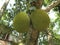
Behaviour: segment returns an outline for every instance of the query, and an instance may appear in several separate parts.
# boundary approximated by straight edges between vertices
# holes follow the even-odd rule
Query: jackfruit
[[[28,15],[24,12],[22,12],[18,13],[14,18],[13,21],[13,25],[14,29],[21,33],[28,32],[30,24],[30,19]]]
[[[50,19],[47,13],[41,9],[37,9],[33,11],[30,16],[32,24],[32,27],[37,30],[40,31],[46,30],[48,28],[50,21]]]

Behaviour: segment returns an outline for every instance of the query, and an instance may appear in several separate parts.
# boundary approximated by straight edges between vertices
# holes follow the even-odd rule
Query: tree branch
[[[54,1],[48,6],[47,7],[45,10],[47,12],[48,12],[54,7],[60,3],[60,0],[55,0],[57,1]]]
[[[44,0],[37,0],[36,7],[37,5],[40,9],[42,7],[43,1]]]
[[[6,8],[10,0],[6,0],[2,7],[1,6],[0,14],[0,18],[1,18],[4,12],[5,9],[6,11]]]
[[[43,3],[43,0],[37,0],[36,4],[36,8],[41,8]]]

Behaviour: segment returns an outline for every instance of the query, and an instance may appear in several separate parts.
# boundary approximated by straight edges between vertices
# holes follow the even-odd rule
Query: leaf
[[[60,39],[60,35],[56,34],[55,33],[55,37],[59,39]]]
[[[44,0],[44,2],[47,6],[48,5],[53,1],[51,0]]]

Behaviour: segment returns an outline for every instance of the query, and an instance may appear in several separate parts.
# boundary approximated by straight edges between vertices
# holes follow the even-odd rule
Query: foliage
[[[27,33],[23,33],[22,35],[24,35],[22,37],[24,38],[19,38],[19,33],[16,31],[14,29],[12,25],[14,23],[12,21],[15,15],[21,11],[25,11],[30,15],[33,10],[34,8],[35,10],[35,7],[29,4],[32,4],[30,3],[37,0],[28,0],[30,1],[26,0],[15,0],[15,4],[14,2],[13,7],[9,6],[11,7],[11,9],[7,9],[7,7],[5,11],[4,9],[4,13],[0,20],[0,39],[4,39],[5,39],[6,34],[8,33],[15,38],[15,39],[12,40],[16,41],[14,40],[17,39],[15,40],[23,39],[23,43],[24,42],[26,41],[26,37]],[[60,45],[60,34],[57,33],[60,31],[60,5],[58,5],[52,9],[54,12],[58,12],[56,13],[57,15],[57,17],[53,23],[51,20],[49,27],[50,30],[48,31],[52,33],[52,38],[54,45]],[[41,31],[38,39],[38,45],[44,45],[42,44],[47,45],[48,45],[47,35],[48,35],[46,32],[42,33]],[[50,5],[52,1],[56,1],[54,0],[44,0],[44,2],[42,6],[44,5],[45,7],[49,5],[49,3]],[[58,28],[54,29],[57,24]],[[11,5],[13,4],[9,4]],[[14,31],[14,35],[13,33]],[[20,36],[21,36],[21,35],[20,34]],[[4,38],[3,38],[3,37],[4,37]]]

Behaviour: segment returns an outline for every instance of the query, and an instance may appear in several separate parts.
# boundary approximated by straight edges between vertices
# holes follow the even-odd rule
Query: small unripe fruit
[[[18,31],[19,32],[23,33],[24,32],[28,32],[30,24],[30,20],[28,15],[24,12],[22,12],[18,13],[14,18],[13,21],[13,25],[14,29]]]
[[[40,9],[37,9],[33,11],[30,16],[32,23],[33,28],[39,31],[46,30],[48,28],[50,21],[48,14],[44,11]]]

